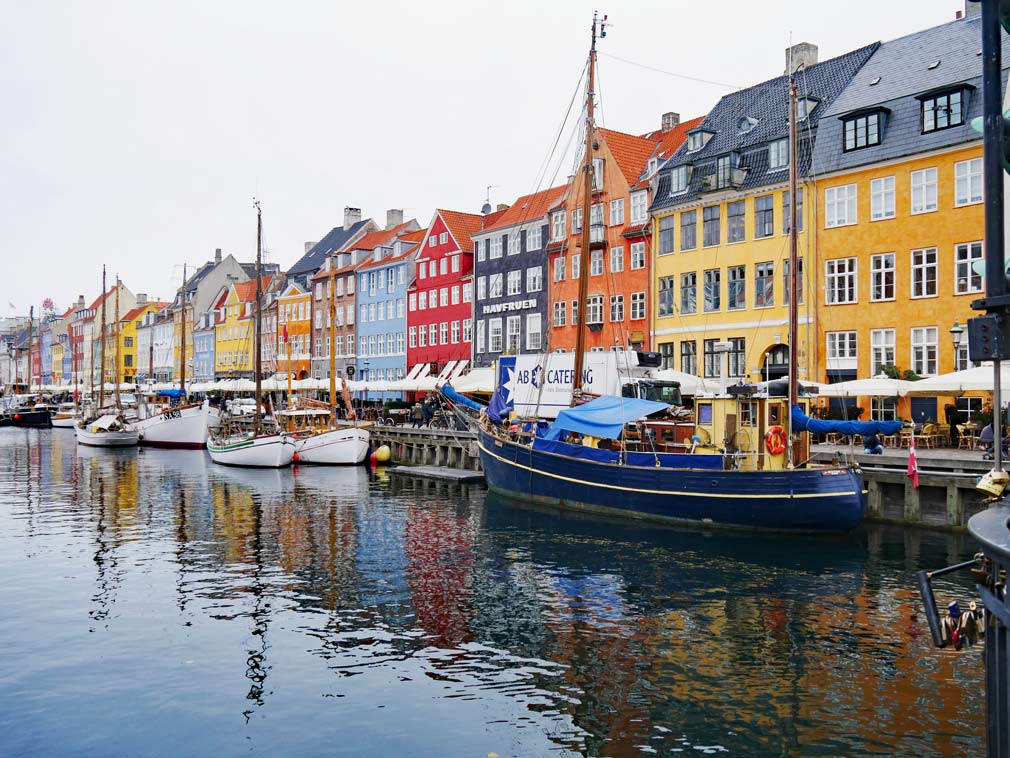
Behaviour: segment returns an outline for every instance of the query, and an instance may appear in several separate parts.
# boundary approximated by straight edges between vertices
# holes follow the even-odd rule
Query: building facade
[[[277,299],[277,330],[275,339],[276,351],[276,372],[286,375],[290,374],[293,380],[303,379],[309,376],[311,355],[312,323],[312,304],[310,294],[295,279],[290,279],[282,289]]]

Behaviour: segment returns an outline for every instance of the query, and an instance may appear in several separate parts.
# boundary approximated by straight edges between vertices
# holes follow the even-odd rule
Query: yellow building
[[[164,302],[152,301],[145,301],[123,315],[120,320],[120,369],[117,373],[120,382],[133,382],[139,363],[139,357],[137,351],[137,329],[142,323],[145,315],[149,313],[155,313],[168,304]],[[111,359],[114,363],[115,357],[113,352]]]
[[[54,340],[51,345],[52,384],[61,384],[65,381],[68,383],[72,380],[68,377],[64,380],[63,373],[63,363],[66,350],[65,344]]]
[[[688,132],[688,140],[663,167],[651,209],[654,264],[652,324],[655,348],[664,357],[664,367],[712,378],[759,380],[783,377],[788,371],[788,311],[789,205],[788,77],[784,75],[723,97],[699,126]],[[791,51],[791,60],[804,68],[798,109],[803,121],[799,141],[800,169],[803,173],[822,108],[833,101],[876,48],[870,46],[821,63],[816,61],[816,48],[801,43]],[[798,189],[796,206],[799,247],[799,377],[812,378],[811,346],[815,338],[810,259],[814,241],[809,233],[814,209],[804,201],[810,190]]]
[[[255,279],[246,282],[232,283],[224,300],[215,328],[215,375],[222,378],[253,378],[254,366],[254,317],[256,285]],[[263,289],[268,290],[272,277],[263,277]]]
[[[981,112],[981,67],[978,56],[979,19],[973,16],[882,44],[822,118],[812,162],[817,169],[817,261],[818,277],[816,377],[819,382],[871,377],[882,372],[928,376],[968,367],[967,342],[960,330],[974,313],[970,303],[983,296],[984,278],[978,267],[984,256],[984,223],[981,137],[968,123]],[[901,401],[862,399],[866,417],[945,421],[944,398],[914,398]],[[982,400],[960,400],[963,411]],[[914,78],[895,75],[914,70]]]

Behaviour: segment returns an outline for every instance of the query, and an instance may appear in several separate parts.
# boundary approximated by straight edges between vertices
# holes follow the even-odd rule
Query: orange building
[[[309,377],[311,357],[312,310],[311,305],[311,292],[303,289],[295,280],[289,280],[277,299],[277,334],[276,371],[283,374],[290,373],[293,379],[303,379]],[[317,318],[323,318],[322,310],[317,310]]]

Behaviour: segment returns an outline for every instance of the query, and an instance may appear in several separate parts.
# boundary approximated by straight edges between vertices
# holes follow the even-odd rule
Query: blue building
[[[200,315],[193,331],[193,347],[192,382],[209,382],[215,380],[215,355],[216,333],[214,316],[216,311],[213,309]]]
[[[407,329],[406,307],[407,289],[414,276],[413,250],[415,243],[397,239],[388,244],[375,247],[370,259],[365,260],[357,269],[358,283],[357,294],[358,314],[357,329],[358,341],[357,376],[363,381],[397,381],[405,378],[407,365],[406,333]],[[369,391],[366,399],[377,400],[384,396],[381,392]],[[387,399],[402,398],[402,393],[384,393]]]
[[[46,318],[43,322],[41,329],[40,340],[41,380],[41,384],[53,384],[52,358],[52,349],[53,323],[52,319]]]

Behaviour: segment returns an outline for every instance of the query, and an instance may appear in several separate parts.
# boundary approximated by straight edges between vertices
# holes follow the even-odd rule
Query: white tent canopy
[[[490,393],[494,391],[495,381],[494,372],[494,368],[474,368],[468,373],[453,380],[452,385],[455,390],[462,393],[475,392]]]
[[[722,384],[718,379],[706,379],[702,377],[672,369],[664,369],[654,373],[653,377],[658,380],[679,382],[682,395],[691,396],[706,393],[717,393],[723,389]]]
[[[893,379],[885,375],[878,375],[867,379],[860,379],[837,383],[820,385],[818,394],[822,397],[843,397],[847,398],[862,397],[891,397],[904,396],[918,383],[901,380]]]
[[[955,395],[967,392],[991,392],[994,388],[994,370],[991,363],[986,363],[978,367],[931,377],[910,383],[908,394],[917,396],[928,395]],[[1010,363],[1001,363],[1001,387],[1010,387]]]

